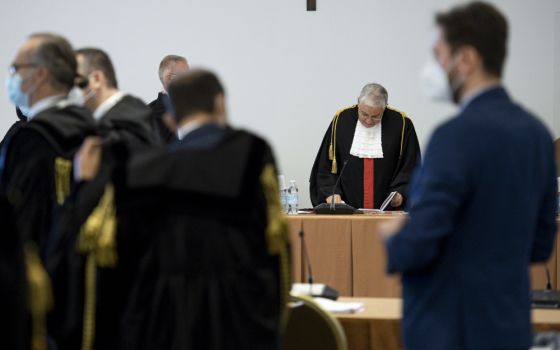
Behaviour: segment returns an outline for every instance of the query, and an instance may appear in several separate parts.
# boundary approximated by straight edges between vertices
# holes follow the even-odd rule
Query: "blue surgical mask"
[[[23,114],[27,116],[29,112],[30,108],[29,103],[29,97],[28,93],[23,92],[21,88],[22,82],[23,80],[20,75],[16,73],[7,77],[5,83],[6,88],[8,96],[11,102],[15,105],[19,107]]]

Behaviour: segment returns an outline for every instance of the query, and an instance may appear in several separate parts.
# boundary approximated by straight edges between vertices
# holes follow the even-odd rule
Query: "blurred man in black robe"
[[[7,82],[8,94],[14,104],[25,111],[28,121],[17,128],[4,143],[0,159],[0,182],[13,209],[17,229],[25,241],[31,239],[36,243],[44,260],[49,254],[58,237],[52,237],[52,227],[57,211],[68,195],[72,186],[71,159],[85,137],[95,132],[95,126],[91,114],[82,108],[69,104],[67,94],[74,85],[76,74],[76,62],[71,45],[63,38],[57,35],[43,33],[30,36],[20,48],[11,67],[11,72]]]
[[[170,85],[169,93],[178,125],[178,142],[165,151],[158,151],[136,157],[128,164],[126,176],[127,194],[117,197],[117,218],[134,218],[134,224],[117,234],[130,235],[145,243],[147,250],[141,261],[140,272],[125,315],[123,349],[273,349],[279,348],[279,334],[290,281],[287,227],[280,210],[276,168],[271,149],[264,140],[248,132],[229,128],[226,124],[224,89],[215,75],[206,71],[193,71],[177,77]],[[84,151],[84,158],[94,152]],[[84,159],[82,164],[91,162]]]
[[[8,95],[13,103],[24,112],[28,120],[10,133],[2,148],[0,160],[0,192],[5,193],[6,199],[3,215],[10,215],[10,222],[2,220],[8,232],[16,232],[21,242],[28,246],[27,273],[30,283],[27,293],[32,323],[29,327],[34,335],[34,348],[45,348],[45,311],[50,299],[50,287],[39,254],[44,262],[48,261],[59,239],[54,228],[59,216],[59,210],[69,194],[72,186],[72,157],[85,137],[95,133],[95,126],[91,114],[84,109],[70,103],[67,94],[74,85],[76,76],[76,62],[71,45],[63,38],[55,34],[42,33],[31,35],[20,48],[13,62],[7,84]],[[20,320],[14,318],[14,328]],[[19,280],[14,277],[15,288]],[[19,300],[13,299],[15,308]],[[17,249],[12,254],[19,253]]]
[[[82,348],[99,349],[118,349],[119,334],[122,312],[131,285],[130,278],[134,273],[136,262],[131,259],[122,259],[118,262],[110,256],[125,255],[130,245],[116,237],[115,214],[100,215],[108,198],[114,198],[115,178],[119,168],[130,154],[155,145],[150,127],[150,109],[139,99],[120,92],[113,64],[105,52],[96,48],[85,48],[76,51],[79,76],[84,79],[77,96],[96,119],[100,138],[92,142],[104,149],[101,169],[96,177],[86,178],[80,177],[75,188],[62,209],[58,229],[62,238],[57,248],[57,254],[49,261],[49,271],[52,277],[57,305],[50,318],[57,328],[51,330],[61,350]],[[112,222],[115,227],[103,227],[105,220]],[[80,164],[74,164],[75,174],[79,175]]]
[[[339,203],[343,201],[356,208],[378,209],[392,191],[398,192],[389,205],[393,208],[399,208],[404,205],[407,189],[413,170],[420,159],[420,150],[413,123],[404,113],[387,106],[388,96],[386,89],[378,84],[368,84],[363,88],[358,100],[358,104],[338,111],[332,121],[325,135],[316,157],[310,176],[310,190],[311,200],[314,206],[327,202]],[[338,185],[334,187],[344,165],[346,167]]]
[[[165,120],[166,105],[165,100],[169,100],[167,93],[170,82],[178,75],[187,71],[189,67],[188,63],[185,57],[174,55],[166,55],[159,64],[158,75],[164,89],[158,93],[158,97],[148,104],[152,111],[152,128],[157,142],[163,145],[168,144],[177,139],[175,133],[170,129]]]

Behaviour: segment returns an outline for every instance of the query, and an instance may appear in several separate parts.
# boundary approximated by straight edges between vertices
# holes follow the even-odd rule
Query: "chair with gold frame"
[[[297,295],[292,294],[288,307],[288,319],[283,339],[283,350],[312,350],[316,349],[325,350],[347,350],[347,340],[343,328],[337,319],[327,311],[322,308],[311,298],[307,296]]]

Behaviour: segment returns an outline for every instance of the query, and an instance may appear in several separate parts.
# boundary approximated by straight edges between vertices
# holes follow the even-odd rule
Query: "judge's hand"
[[[407,216],[400,216],[386,220],[383,220],[378,226],[378,235],[385,241],[392,237],[402,229],[405,224],[407,220]]]
[[[326,198],[325,202],[329,204],[331,204],[334,196],[334,203],[342,203],[342,200],[340,195],[338,194],[334,194],[336,195],[332,195]]]
[[[74,158],[74,178],[76,182],[93,180],[97,174],[101,162],[102,148],[102,139],[99,137],[87,137],[84,141],[78,152],[76,154]]]
[[[400,207],[402,205],[403,201],[403,196],[398,192],[397,192],[391,201],[390,205],[394,208]]]

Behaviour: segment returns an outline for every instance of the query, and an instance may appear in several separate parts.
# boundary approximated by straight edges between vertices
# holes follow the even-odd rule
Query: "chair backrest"
[[[298,295],[292,295],[288,306],[288,319],[287,324],[283,338],[283,350],[312,350],[316,349],[327,350],[347,350],[347,343],[345,334],[338,320],[327,311],[322,308],[310,297]]]

